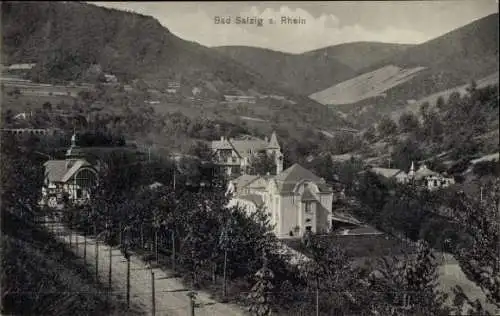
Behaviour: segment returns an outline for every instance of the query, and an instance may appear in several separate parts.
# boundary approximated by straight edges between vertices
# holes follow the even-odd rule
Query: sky
[[[374,1],[268,2],[88,2],[101,6],[136,12],[154,17],[174,34],[182,39],[197,42],[208,47],[236,45],[253,46],[291,53],[300,53],[324,47],[348,42],[367,41],[418,44],[437,37],[482,17],[498,12],[498,0],[446,0],[444,1]],[[255,24],[238,24],[237,18],[263,18],[262,27]],[[292,24],[281,24],[282,17],[294,18],[304,23]],[[226,24],[216,23],[217,18],[225,17]],[[275,23],[270,25],[269,19],[273,19]]]

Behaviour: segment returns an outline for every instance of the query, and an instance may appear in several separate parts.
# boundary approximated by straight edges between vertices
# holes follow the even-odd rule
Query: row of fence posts
[[[109,245],[109,259],[108,282],[108,289],[106,297],[106,304],[109,309],[111,306],[112,280],[112,267],[113,263],[112,258],[112,247]],[[130,265],[131,263],[130,256],[127,248],[126,259],[127,263],[126,284],[126,300],[127,308],[130,308],[131,269]],[[99,240],[97,237],[97,228],[94,224],[95,246],[95,279],[98,283],[100,281],[99,274]],[[151,285],[152,292],[151,301],[151,312],[153,316],[155,316],[156,312],[155,278],[155,274],[151,263],[150,261]],[[189,316],[195,316],[195,300],[197,295],[196,292],[191,291],[186,294],[190,298],[189,311]],[[175,236],[173,230],[171,235],[172,241],[172,251],[171,255],[172,263],[172,269],[175,273],[176,269],[175,256],[176,251],[175,246]],[[86,230],[84,233],[83,258],[85,263],[87,260],[87,248],[88,244],[87,235],[88,235]],[[155,260],[158,265],[159,262],[158,239],[158,233],[155,229]],[[70,226],[68,230],[69,246],[71,248],[73,241],[73,234],[72,229]],[[79,252],[78,236],[76,233],[74,242],[76,249],[77,256]],[[52,233],[56,233],[55,226],[56,220],[55,216],[51,229]],[[120,226],[120,244],[122,241],[122,236],[121,223]],[[226,296],[226,283],[225,281],[223,291]],[[227,255],[226,253],[225,256],[224,265],[226,265]],[[143,239],[143,235],[141,233],[141,239]],[[226,276],[224,272],[224,280]]]

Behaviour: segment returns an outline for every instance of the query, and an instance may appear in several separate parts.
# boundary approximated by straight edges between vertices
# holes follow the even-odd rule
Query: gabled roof
[[[296,183],[303,180],[310,180],[316,182],[321,182],[322,179],[310,171],[306,169],[297,163],[296,163],[275,177],[275,180],[285,182],[291,182]]]
[[[66,164],[66,160],[50,160],[44,163],[45,169],[45,176],[48,180],[50,182],[61,182],[63,178],[67,171]]]
[[[348,223],[356,225],[360,225],[362,224],[359,220],[355,218],[350,214],[342,210],[333,210],[332,215],[332,220],[333,220],[341,222]]]
[[[250,195],[246,195],[240,196],[237,198],[252,202],[254,204],[258,207],[263,205],[264,203],[264,202],[261,196],[257,194],[248,194]]]
[[[324,180],[305,168],[296,163],[275,177],[276,183],[280,192],[280,193],[289,192],[293,191],[298,182],[306,180],[314,182],[317,185],[320,192],[331,192],[332,188],[326,184]]]
[[[233,180],[231,181],[236,185],[236,189],[238,190],[246,186],[258,178],[260,177],[257,175],[250,175],[244,174]]]
[[[90,166],[92,165],[83,159],[79,159],[74,162],[72,166],[68,169],[66,160],[50,160],[44,163],[45,169],[45,175],[49,182],[66,182],[81,168],[86,166]]]
[[[213,150],[232,149],[234,148],[232,146],[227,139],[223,139],[225,140],[212,141],[211,144],[212,151]]]
[[[71,167],[62,178],[62,182],[66,182],[81,168],[87,166],[92,166],[85,160],[78,160],[74,162],[74,163]]]
[[[254,152],[265,149],[267,145],[266,141],[260,140],[236,140],[232,139],[231,138],[230,143],[234,149],[240,156],[244,157],[249,156],[248,151],[250,150]]]
[[[423,164],[415,173],[415,179],[418,180],[422,179],[428,176],[433,176],[438,175],[440,174],[429,169],[424,165]]]
[[[399,173],[405,174],[404,171],[403,171],[399,169],[394,169],[384,168],[374,167],[370,169],[373,172],[384,177],[389,178],[395,177],[396,175],[401,174]]]

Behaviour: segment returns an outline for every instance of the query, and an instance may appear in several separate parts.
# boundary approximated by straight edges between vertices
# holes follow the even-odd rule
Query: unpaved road
[[[152,292],[152,272],[154,273],[155,295],[155,316],[183,316],[190,315],[191,304],[187,294],[190,290],[185,286],[179,278],[172,277],[173,272],[163,269],[151,268],[138,257],[132,255],[130,267],[130,300],[131,306],[136,306],[147,315],[153,315]],[[211,299],[209,294],[198,290],[195,302],[195,316],[242,316],[247,314],[240,307],[230,304],[223,304]],[[112,281],[114,297],[123,300],[126,296],[126,285],[127,263],[119,249],[112,248]],[[107,285],[109,275],[109,266],[110,262],[108,245],[98,242],[98,272],[100,281]],[[96,244],[95,239],[87,237],[87,243],[85,259],[86,263],[92,267],[91,271],[95,271]],[[71,250],[80,257],[84,258],[84,236],[73,232],[71,239]],[[69,230],[60,223],[55,223],[47,229],[54,231],[57,237],[69,246]]]

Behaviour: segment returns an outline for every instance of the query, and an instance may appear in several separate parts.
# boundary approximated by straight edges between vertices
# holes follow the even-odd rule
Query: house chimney
[[[266,135],[265,137],[265,142],[268,143],[269,141],[268,137]]]
[[[225,140],[224,135],[223,137],[222,135],[220,140],[223,141]]]

